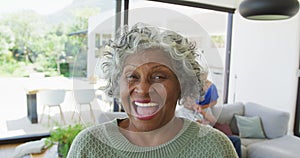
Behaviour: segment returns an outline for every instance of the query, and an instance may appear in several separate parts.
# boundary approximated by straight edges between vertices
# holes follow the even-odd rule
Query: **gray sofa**
[[[245,103],[240,102],[232,104],[226,104],[222,106],[217,106],[212,109],[213,114],[218,118],[218,122],[222,124],[228,124],[231,129],[233,134],[239,135],[239,132],[237,122],[234,115],[248,116],[247,117],[259,116],[261,121],[262,128],[264,132],[265,138],[259,138],[261,139],[253,138],[241,138],[242,146],[242,157],[245,158],[300,158],[300,138],[292,135],[287,134],[288,131],[289,113],[282,111],[277,110],[251,102]]]

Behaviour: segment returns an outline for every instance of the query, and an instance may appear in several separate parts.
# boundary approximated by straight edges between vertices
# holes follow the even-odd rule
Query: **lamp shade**
[[[293,16],[298,12],[299,8],[299,4],[298,0],[245,0],[240,4],[239,9],[239,11],[242,16],[248,19],[255,20],[278,20],[291,18]]]

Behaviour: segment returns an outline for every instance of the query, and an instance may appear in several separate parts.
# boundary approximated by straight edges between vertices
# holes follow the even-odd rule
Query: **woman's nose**
[[[151,90],[152,88],[150,87],[152,87],[150,82],[147,80],[140,80],[135,86],[135,87],[134,91],[137,93],[142,94],[150,94],[148,93],[153,90]]]

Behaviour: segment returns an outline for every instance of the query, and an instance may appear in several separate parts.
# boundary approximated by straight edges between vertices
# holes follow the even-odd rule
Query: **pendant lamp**
[[[239,9],[239,11],[241,15],[247,19],[256,20],[278,20],[287,19],[292,17],[298,12],[299,8],[299,4],[298,0],[245,0],[240,4]]]

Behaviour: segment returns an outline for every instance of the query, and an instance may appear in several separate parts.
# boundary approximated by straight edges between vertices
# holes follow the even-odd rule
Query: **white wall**
[[[290,119],[289,132],[293,131],[295,109],[297,96],[297,73],[299,65],[299,40],[300,36],[299,29],[300,18],[299,13],[291,19],[278,21],[252,21],[242,18],[237,11],[234,16],[232,48],[231,70],[229,96],[229,102],[236,102],[240,101],[245,102],[250,101],[259,103],[269,107],[289,112],[290,114]]]

